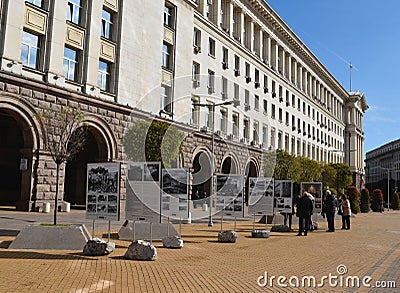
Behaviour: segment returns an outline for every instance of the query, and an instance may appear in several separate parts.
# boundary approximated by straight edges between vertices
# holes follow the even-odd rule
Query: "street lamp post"
[[[379,167],[382,169],[387,171],[387,189],[388,187],[387,196],[387,208],[389,212],[390,202],[390,173],[392,169],[393,168],[389,168]]]
[[[214,152],[215,136],[214,131],[215,133],[215,107],[217,106],[234,104],[234,101],[228,101],[224,102],[215,104],[206,104],[196,103],[192,104],[195,106],[202,107],[211,107],[212,111],[212,124],[211,137],[212,141],[211,148],[211,181],[209,199],[209,220],[208,225],[209,227],[213,226],[212,211],[212,197],[214,193],[214,175],[215,171],[214,156]]]

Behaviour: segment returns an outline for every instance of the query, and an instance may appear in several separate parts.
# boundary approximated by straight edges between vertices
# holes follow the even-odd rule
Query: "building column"
[[[272,66],[271,65],[271,39],[269,34],[267,35],[266,46],[266,58],[268,62],[268,65]]]
[[[222,21],[222,13],[221,15],[222,7],[222,3],[221,5],[222,0],[215,0],[213,1],[217,1],[217,13],[216,18],[217,16],[216,22],[217,20],[217,26],[220,27],[221,27]]]
[[[298,86],[301,91],[303,88],[303,66],[302,68],[301,64],[297,63],[298,73]]]
[[[245,40],[246,42],[245,38],[246,34],[245,29],[246,31],[245,24],[245,16],[242,10],[240,13],[240,21],[241,29],[240,27],[241,32],[240,30],[241,38],[240,36],[241,40],[241,44],[244,46],[245,44]]]
[[[264,43],[263,34],[264,36],[262,29],[263,28],[260,28],[259,33],[259,53],[260,59],[264,60],[263,59],[263,51]]]
[[[296,59],[294,59],[292,60],[293,64],[293,83],[297,85],[297,63]]]
[[[288,58],[287,71],[288,75],[287,77],[289,80],[290,82],[292,79],[292,62],[290,54],[289,53]]]
[[[278,72],[279,64],[279,46],[277,42],[271,46],[273,46],[272,50],[274,51],[275,59],[274,61],[273,59],[273,65],[276,71],[277,70]]]
[[[204,16],[207,20],[208,16],[207,18],[207,13],[208,13],[210,9],[212,9],[211,5],[208,4],[208,0],[203,0],[203,9],[202,14],[203,12],[203,18]]]
[[[286,77],[286,54],[284,49],[282,46],[282,75]]]
[[[252,53],[253,53],[255,48],[254,44],[255,40],[254,33],[254,22],[251,18],[250,26],[250,30],[249,34],[250,33],[249,37],[250,41],[250,48],[249,48]]]
[[[233,37],[234,25],[234,5],[233,0],[231,0],[229,3],[229,34],[232,38]]]

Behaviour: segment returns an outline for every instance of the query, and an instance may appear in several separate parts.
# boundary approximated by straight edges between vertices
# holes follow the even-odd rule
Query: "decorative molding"
[[[169,44],[174,45],[175,35],[174,37],[174,32],[168,28],[166,27],[164,27],[164,40],[169,43]]]
[[[162,70],[162,82],[163,84],[168,86],[171,87],[172,85],[172,81],[173,77],[172,73],[165,70]]]
[[[103,39],[101,41],[100,53],[100,57],[106,60],[114,63],[115,62],[116,46],[116,45]]]
[[[118,0],[104,0],[104,5],[108,8],[116,12],[118,12]]]
[[[67,28],[66,41],[67,44],[72,46],[76,48],[83,49],[84,31],[84,30],[79,29],[69,24],[67,24]]]
[[[25,5],[25,20],[24,27],[28,28],[36,32],[44,35],[46,31],[47,18],[47,14],[46,13],[29,6]]]

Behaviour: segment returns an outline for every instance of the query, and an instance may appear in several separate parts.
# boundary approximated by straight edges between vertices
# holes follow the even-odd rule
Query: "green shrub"
[[[359,192],[355,186],[350,186],[346,188],[346,193],[350,202],[351,211],[356,214],[360,212],[360,208],[358,203],[359,193]]]
[[[361,213],[368,213],[370,210],[370,197],[369,190],[366,188],[365,188],[361,190],[361,199],[360,197],[361,205],[360,207]]]
[[[374,191],[373,189],[372,197],[371,208],[374,212],[378,212],[380,211],[379,206],[380,204],[383,212],[383,195],[381,190],[379,189],[375,189]]]
[[[395,192],[392,197],[391,206],[393,210],[398,210],[399,208],[399,193]]]

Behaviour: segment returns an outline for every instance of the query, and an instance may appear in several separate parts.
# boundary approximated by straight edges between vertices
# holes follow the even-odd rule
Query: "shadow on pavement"
[[[57,260],[62,260],[60,259],[67,260],[95,260],[97,259],[86,257],[87,256],[82,256],[82,253],[70,253],[62,254],[44,253],[36,251],[24,250],[17,251],[13,250],[15,251],[0,251],[0,259],[34,259]]]
[[[16,236],[20,233],[18,232],[20,231],[16,230],[0,229],[0,236]]]

